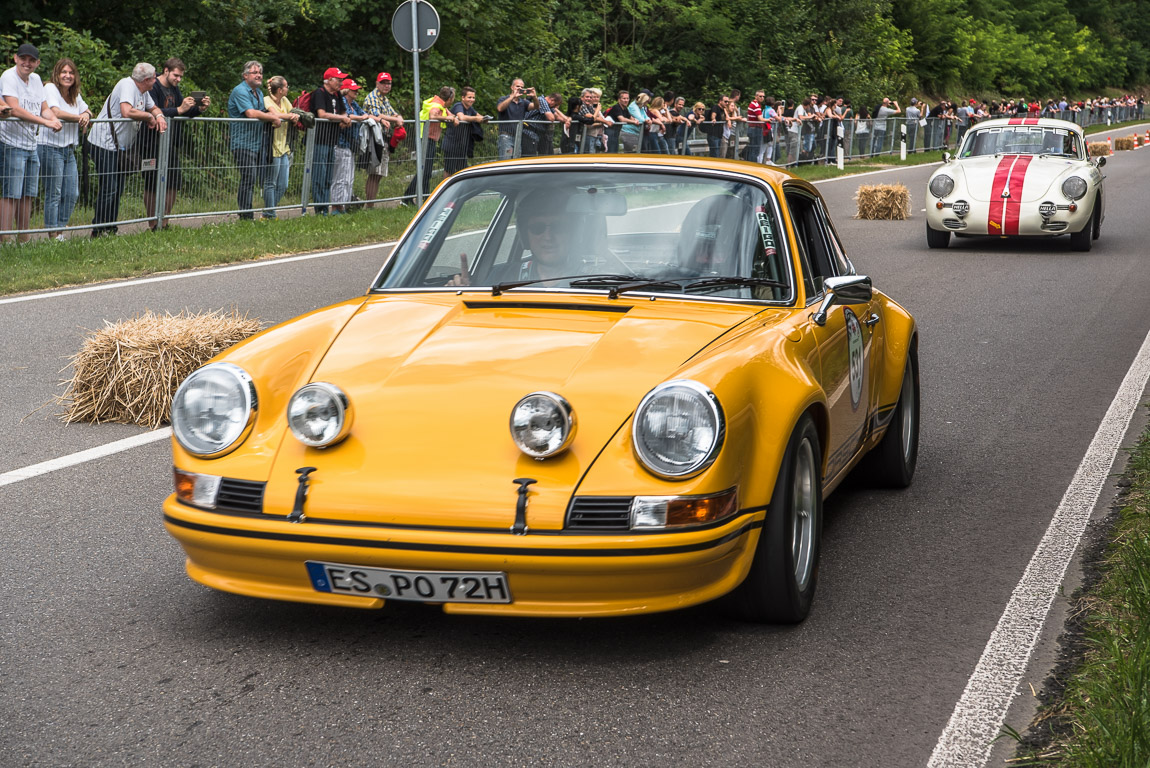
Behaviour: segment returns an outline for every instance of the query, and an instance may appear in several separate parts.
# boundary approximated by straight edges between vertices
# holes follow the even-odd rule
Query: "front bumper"
[[[670,533],[589,535],[531,531],[526,535],[497,532],[456,531],[304,522],[296,524],[271,516],[242,516],[193,508],[177,502],[173,493],[164,503],[164,525],[187,553],[187,572],[195,581],[220,590],[256,597],[361,608],[381,608],[384,599],[318,592],[312,586],[304,563],[309,560],[349,563],[371,567],[410,570],[502,571],[507,574],[513,602],[506,604],[480,603],[443,603],[445,612],[543,616],[605,616],[673,610],[712,600],[732,590],[747,576],[766,512],[747,510],[716,526]]]
[[[1012,236],[1029,237],[1054,236],[1078,232],[1090,224],[1093,208],[1080,201],[1075,212],[1060,208],[1050,217],[1044,218],[1038,211],[1041,200],[1022,204],[1018,215],[1016,232],[1010,222],[1002,227],[1004,216],[1000,203],[992,216],[992,206],[990,202],[972,200],[968,197],[952,194],[943,201],[945,208],[937,208],[938,199],[928,193],[926,203],[926,220],[931,229],[977,236]],[[969,204],[969,211],[964,217],[955,214],[951,205],[960,198]],[[1063,199],[1057,204],[1065,206],[1067,202]]]

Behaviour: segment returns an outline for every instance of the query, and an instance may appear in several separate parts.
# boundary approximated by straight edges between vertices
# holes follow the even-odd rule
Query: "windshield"
[[[715,296],[737,299],[788,302],[794,298],[793,282],[773,204],[762,187],[737,181],[684,174],[598,168],[591,170],[530,170],[474,176],[453,182],[425,209],[382,273],[375,289],[426,289],[505,290],[520,285],[535,290],[631,290]]]
[[[1008,125],[978,129],[968,133],[959,155],[961,158],[1010,154],[1032,155],[1049,154],[1084,159],[1082,141],[1077,133],[1071,130],[1052,126]]]

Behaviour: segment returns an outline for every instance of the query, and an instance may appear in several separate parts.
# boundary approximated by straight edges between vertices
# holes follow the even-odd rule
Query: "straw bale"
[[[1088,154],[1091,157],[1110,156],[1110,147],[1107,142],[1101,141],[1103,142],[1090,142],[1087,144]]]
[[[170,403],[178,386],[190,373],[226,348],[259,331],[261,321],[236,314],[214,311],[197,314],[155,314],[149,310],[131,319],[106,324],[104,328],[90,334],[69,362],[73,377],[63,384],[68,388],[57,400],[67,409],[61,418],[66,422],[109,422],[130,423],[155,428],[170,420]]]
[[[858,208],[857,218],[872,220],[904,220],[910,218],[910,193],[906,186],[900,184],[860,185],[855,198]]]
[[[1125,136],[1114,139],[1114,149],[1117,151],[1125,151],[1132,150],[1135,148],[1133,136]]]

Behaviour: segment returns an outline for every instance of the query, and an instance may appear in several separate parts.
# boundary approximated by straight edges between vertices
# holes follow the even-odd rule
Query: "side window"
[[[481,249],[485,246],[484,239],[489,231],[494,231],[490,224],[499,211],[504,196],[495,192],[487,192],[465,199],[450,219],[445,222],[450,230],[439,245],[438,250],[426,276],[425,283],[439,285],[460,273],[462,259],[466,259],[469,271],[474,272]]]
[[[822,293],[824,280],[835,274],[822,219],[818,211],[815,200],[801,193],[789,191],[786,196],[799,247],[808,299]]]
[[[854,268],[844,250],[824,205],[820,203],[818,210],[822,230],[825,234],[829,247],[832,263],[836,275],[850,275],[855,273]]]

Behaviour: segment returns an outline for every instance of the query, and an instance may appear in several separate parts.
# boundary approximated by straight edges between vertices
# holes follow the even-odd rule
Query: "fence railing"
[[[174,118],[162,134],[142,126],[123,151],[100,150],[85,140],[79,146],[53,152],[41,149],[38,188],[25,227],[17,215],[13,227],[0,234],[81,232],[108,233],[121,228],[165,227],[172,221],[237,216],[249,218],[336,212],[385,203],[405,202],[417,198],[416,151],[424,153],[424,195],[445,176],[475,163],[522,156],[582,153],[654,153],[736,158],[785,167],[836,161],[840,140],[845,160],[895,154],[908,153],[955,148],[973,121],[943,117],[910,120],[901,116],[864,120],[856,118],[753,123],[670,125],[661,134],[625,126],[508,122],[463,123],[441,128],[434,143],[427,139],[429,123],[421,126],[422,147],[416,145],[413,121],[407,121],[407,137],[391,148],[389,139],[374,157],[363,136],[370,129],[362,123],[341,132],[319,120],[306,132],[286,127],[287,154],[274,155],[271,124],[249,119]],[[1137,107],[1111,107],[1049,114],[1086,126],[1130,121],[1142,117]],[[117,125],[118,135],[130,136],[133,120],[93,120]]]

